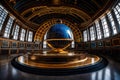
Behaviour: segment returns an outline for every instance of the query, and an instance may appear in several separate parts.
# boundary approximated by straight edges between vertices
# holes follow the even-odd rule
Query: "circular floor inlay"
[[[69,55],[67,58],[65,54],[61,55],[62,54],[58,55],[57,54],[58,60],[59,58],[58,63],[56,62],[58,61],[54,61],[52,60],[57,60],[56,55],[56,54],[44,55],[42,54],[38,55],[39,57],[32,56],[32,57],[28,55],[22,55],[14,58],[11,62],[13,66],[22,71],[35,74],[44,75],[62,75],[77,74],[90,72],[98,70],[104,68],[107,64],[107,63],[106,59],[103,58],[95,55],[87,54],[85,57],[83,53],[79,53],[81,54]],[[65,59],[66,61],[64,62],[60,62],[63,61],[59,59]],[[40,60],[41,55],[43,59],[41,59]],[[51,60],[50,59],[54,58],[55,59]],[[83,55],[84,57],[80,57]],[[37,58],[38,58],[40,59],[36,59]],[[72,58],[74,59],[69,59]],[[48,57],[45,57],[46,56]],[[71,56],[73,57],[70,57]],[[38,60],[40,61],[37,61]]]

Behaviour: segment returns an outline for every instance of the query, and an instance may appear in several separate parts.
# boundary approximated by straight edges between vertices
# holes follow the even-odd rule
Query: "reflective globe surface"
[[[47,43],[54,51],[59,52],[63,51],[63,49],[67,48],[71,43],[73,40],[71,35],[72,35],[71,31],[72,32],[70,28],[64,24],[56,24],[54,25],[48,30],[46,39]]]
[[[72,32],[70,28],[64,24],[56,24],[52,26],[49,30],[47,34],[47,39],[71,39],[71,32]]]

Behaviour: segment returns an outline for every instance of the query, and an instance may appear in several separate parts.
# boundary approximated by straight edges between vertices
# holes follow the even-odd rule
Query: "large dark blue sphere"
[[[71,39],[71,29],[67,26],[64,24],[56,24],[52,26],[48,31],[47,35],[47,39],[62,39],[60,38],[65,39]]]

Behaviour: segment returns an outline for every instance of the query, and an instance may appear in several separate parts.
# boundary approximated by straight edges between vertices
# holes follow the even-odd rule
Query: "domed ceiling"
[[[118,0],[1,0],[0,2],[10,11],[16,15],[14,16],[16,16],[26,24],[33,28],[35,30],[37,30],[41,24],[48,20],[55,19],[63,19],[67,20],[72,23],[78,24],[80,29],[92,22],[95,19],[100,15],[107,9],[117,1]]]

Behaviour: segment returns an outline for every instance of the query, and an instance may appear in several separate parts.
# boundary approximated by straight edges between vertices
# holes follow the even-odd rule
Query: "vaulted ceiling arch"
[[[47,21],[41,25],[37,31],[36,32],[34,39],[36,41],[40,41],[40,42],[44,40],[44,36],[48,30],[49,30],[52,25],[56,24],[58,19],[52,19],[48,21]],[[75,42],[80,42],[82,40],[82,36],[81,32],[78,27],[78,25],[71,23],[70,22],[66,20],[62,20],[62,24],[64,24],[71,28],[71,29],[73,33]]]
[[[45,6],[41,6],[39,7],[35,7],[28,9],[21,13],[22,16],[26,16],[25,15],[30,13],[31,11],[31,15],[25,18],[28,20],[29,20],[35,16],[37,15],[41,16],[47,14],[57,13],[64,14],[77,15],[77,17],[81,18],[83,21],[86,21],[90,19],[91,17],[86,13],[81,10],[80,10],[70,7],[63,6],[59,7],[49,7]]]

